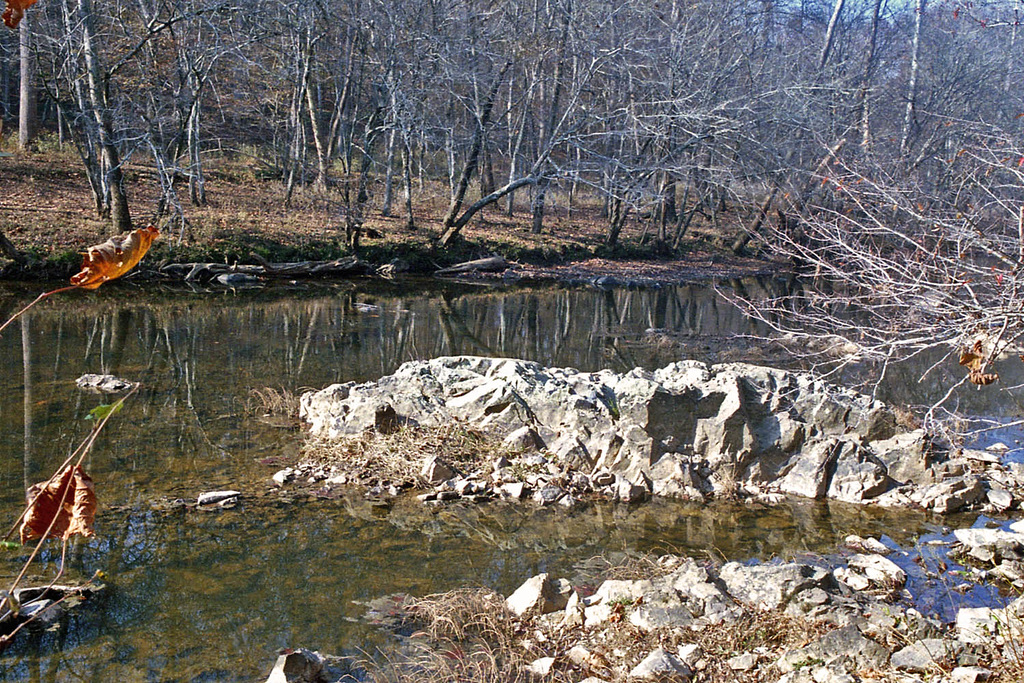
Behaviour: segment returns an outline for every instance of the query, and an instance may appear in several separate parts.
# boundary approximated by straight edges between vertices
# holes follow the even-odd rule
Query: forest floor
[[[577,280],[605,276],[619,279],[673,281],[749,275],[777,270],[779,265],[758,258],[738,258],[725,247],[749,217],[749,209],[726,210],[717,228],[699,212],[675,253],[656,243],[654,219],[633,218],[624,228],[615,247],[606,246],[607,220],[600,215],[600,207],[577,196],[572,207],[566,195],[551,192],[542,234],[530,232],[529,196],[519,193],[513,217],[506,214],[504,201],[480,213],[462,232],[462,238],[445,250],[436,246],[448,200],[447,185],[427,183],[417,190],[413,228],[409,228],[398,188],[390,217],[381,214],[382,187],[372,185],[359,257],[376,266],[401,258],[412,272],[425,273],[470,259],[499,255],[516,265],[518,275],[534,279]],[[187,182],[177,188],[181,212],[159,220],[156,211],[161,193],[155,169],[135,164],[127,172],[129,199],[136,227],[155,222],[164,234],[145,259],[148,264],[180,262],[255,263],[257,257],[275,262],[336,259],[349,253],[345,240],[345,215],[341,191],[298,187],[287,204],[283,182],[267,176],[256,161],[220,158],[208,163],[205,206],[189,204]],[[64,278],[78,270],[85,249],[110,237],[109,222],[97,217],[86,174],[72,149],[0,155],[0,234],[32,260],[25,268],[0,255],[0,279]]]

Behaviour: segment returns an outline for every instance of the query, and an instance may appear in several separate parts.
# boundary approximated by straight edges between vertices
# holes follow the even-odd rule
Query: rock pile
[[[1016,507],[1024,494],[1024,466],[1004,466],[998,457],[982,451],[946,452],[934,446],[925,431],[900,429],[892,409],[870,397],[817,380],[810,375],[738,363],[710,366],[694,361],[678,362],[652,372],[639,369],[620,374],[606,370],[589,374],[519,360],[461,356],[406,363],[393,374],[375,382],[338,384],[301,396],[300,416],[309,422],[313,437],[334,438],[380,428],[433,427],[459,422],[484,431],[531,458],[544,458],[536,483],[508,480],[497,466],[472,478],[431,474],[435,501],[471,496],[533,497],[543,504],[571,499],[580,492],[601,490],[623,500],[636,500],[650,494],[695,499],[725,495],[751,496],[770,502],[785,494],[891,506],[912,505],[942,513],[968,509],[1007,510]]]

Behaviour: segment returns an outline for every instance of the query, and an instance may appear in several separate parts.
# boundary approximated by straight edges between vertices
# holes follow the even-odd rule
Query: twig
[[[55,294],[80,288],[76,285],[71,285],[42,293],[34,300],[16,313],[2,325],[0,325],[0,334],[12,322],[36,304],[48,297]]]

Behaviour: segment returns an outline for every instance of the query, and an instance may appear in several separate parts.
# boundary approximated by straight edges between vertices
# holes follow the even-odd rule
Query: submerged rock
[[[127,391],[134,387],[136,383],[108,374],[84,374],[76,380],[76,385],[81,389],[95,392],[106,393],[118,393]]]

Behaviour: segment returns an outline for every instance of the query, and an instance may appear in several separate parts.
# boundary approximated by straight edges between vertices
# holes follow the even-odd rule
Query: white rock
[[[272,476],[273,481],[279,485],[283,485],[295,478],[297,472],[292,468],[285,468],[278,471]]]
[[[240,491],[230,490],[225,490],[221,491],[216,491],[206,492],[199,495],[196,503],[201,506],[215,504],[235,498],[241,495]]]
[[[858,573],[845,568],[836,568],[833,573],[837,580],[856,591],[863,591],[868,589],[871,585],[870,581],[864,576]]]
[[[997,610],[987,607],[962,608],[958,611],[956,619],[956,627],[959,640],[966,643],[984,643],[990,641],[998,632],[1000,622],[1005,621],[1005,613],[1001,610]]]
[[[692,668],[693,668],[703,655],[703,652],[699,645],[692,643],[681,644],[677,653],[679,659]]]
[[[753,653],[747,652],[730,658],[727,663],[730,668],[735,671],[750,671],[757,667],[757,656]]]
[[[572,589],[568,581],[564,579],[553,580],[547,573],[542,573],[527,580],[511,595],[506,600],[507,608],[519,617],[531,610],[535,610],[542,614],[546,614],[564,609],[568,602]]]
[[[848,568],[864,576],[874,585],[885,588],[901,588],[906,582],[906,573],[900,567],[890,560],[880,555],[874,554],[859,554],[852,556],[848,562]]]
[[[981,683],[988,680],[992,674],[991,670],[976,666],[958,667],[954,668],[950,674],[950,679],[952,683]]]
[[[674,675],[688,680],[692,675],[692,671],[684,662],[674,655],[659,647],[653,651],[641,662],[628,673],[629,678],[657,678],[667,675]]]
[[[865,538],[855,535],[848,535],[845,540],[845,545],[850,548],[862,552],[879,555],[887,555],[892,551],[877,539],[871,537]]]
[[[544,657],[535,660],[529,664],[528,669],[534,675],[541,677],[549,676],[553,667],[555,661],[555,657]]]

